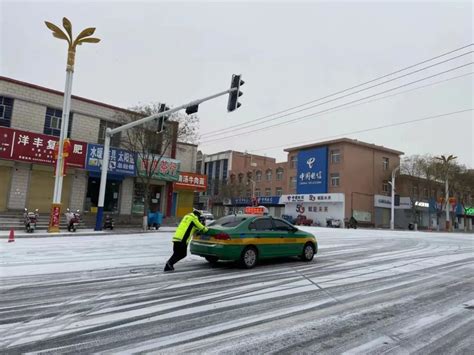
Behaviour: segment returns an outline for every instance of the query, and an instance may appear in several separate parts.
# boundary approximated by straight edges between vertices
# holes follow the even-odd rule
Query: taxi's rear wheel
[[[209,263],[213,264],[217,263],[219,259],[217,258],[219,257],[213,256],[206,256],[205,258]]]
[[[308,262],[313,260],[315,253],[315,248],[313,244],[309,242],[305,244],[303,250],[301,257],[301,259]]]
[[[240,263],[242,267],[249,269],[253,268],[256,265],[258,257],[258,253],[256,248],[252,246],[247,246],[242,252],[240,260]]]

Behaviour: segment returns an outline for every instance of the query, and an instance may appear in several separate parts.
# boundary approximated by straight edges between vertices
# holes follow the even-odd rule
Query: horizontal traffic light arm
[[[155,114],[141,119],[136,121],[131,122],[116,128],[112,129],[107,128],[106,135],[111,136],[115,134],[156,119],[163,116],[168,116],[173,113],[192,106],[196,106],[204,102],[211,100],[220,96],[226,95],[239,89],[235,88],[232,88],[206,97],[201,99],[195,100],[186,104],[161,112]]]

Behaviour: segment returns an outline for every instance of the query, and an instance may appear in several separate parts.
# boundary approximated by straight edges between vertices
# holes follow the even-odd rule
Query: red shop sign
[[[50,165],[55,164],[54,153],[55,144],[58,144],[58,137],[41,134],[9,128],[0,127],[0,159],[4,159]],[[71,140],[71,153],[67,160],[67,166],[80,168],[84,169],[87,150],[87,143]]]
[[[184,190],[202,191],[206,191],[207,187],[207,176],[199,174],[183,172],[180,171],[178,181],[174,183],[174,188]]]

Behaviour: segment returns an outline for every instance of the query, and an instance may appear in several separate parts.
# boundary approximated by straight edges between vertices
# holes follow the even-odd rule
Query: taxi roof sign
[[[258,206],[260,207],[245,207],[244,212],[244,214],[259,215],[261,215],[268,214],[268,210],[267,208],[263,206]]]

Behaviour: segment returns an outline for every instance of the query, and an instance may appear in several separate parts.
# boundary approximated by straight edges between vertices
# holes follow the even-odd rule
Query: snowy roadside
[[[81,271],[140,266],[146,265],[161,268],[172,253],[172,237],[175,228],[165,227],[157,232],[126,234],[117,234],[100,232],[93,235],[84,235],[79,238],[58,237],[40,238],[31,237],[27,238],[19,238],[13,243],[9,243],[5,240],[0,241],[0,278],[56,273]],[[317,238],[321,237],[319,244],[320,255],[326,247],[336,248],[340,245],[351,246],[356,249],[362,241],[372,240],[377,245],[377,239],[417,239],[421,237],[431,241],[436,241],[443,244],[458,239],[473,241],[473,235],[462,233],[425,233],[404,231],[331,229],[318,227],[301,227],[301,229],[315,234]],[[179,263],[189,263],[202,262],[202,258],[188,254],[187,258]]]

